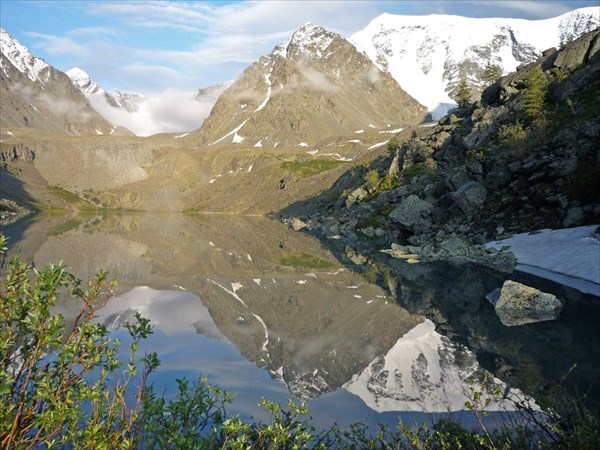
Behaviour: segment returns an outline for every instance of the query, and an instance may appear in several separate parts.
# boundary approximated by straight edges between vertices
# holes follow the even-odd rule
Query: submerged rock
[[[543,321],[554,320],[559,315],[562,305],[559,299],[552,294],[542,292],[539,290],[508,279],[504,283],[501,289],[494,291],[487,296],[488,300],[494,304],[496,313],[505,326],[516,326]]]

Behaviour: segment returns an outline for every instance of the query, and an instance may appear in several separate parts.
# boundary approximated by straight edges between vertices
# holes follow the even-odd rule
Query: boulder
[[[454,193],[453,197],[456,203],[463,212],[468,216],[472,215],[476,211],[483,206],[487,196],[487,191],[484,185],[478,182],[473,181],[469,181],[460,186]]]
[[[565,217],[563,221],[563,226],[566,228],[573,227],[581,225],[585,216],[583,209],[579,207],[573,207],[568,210]]]
[[[389,217],[406,229],[413,232],[417,229],[422,230],[428,228],[431,224],[431,215],[434,209],[432,204],[420,198],[417,195],[413,194],[402,200],[399,206],[389,213]]]
[[[553,295],[508,279],[503,285],[499,292],[493,292],[488,294],[488,298],[495,306],[495,310],[501,321],[506,326],[516,326],[543,321],[553,320],[559,315],[562,305],[559,299]]]

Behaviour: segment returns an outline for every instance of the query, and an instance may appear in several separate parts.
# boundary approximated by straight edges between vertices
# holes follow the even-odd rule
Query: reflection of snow
[[[499,248],[508,245],[517,259],[517,269],[529,273],[552,280],[577,289],[584,292],[600,296],[600,240],[593,236],[599,225],[592,225],[568,229],[554,230],[546,229],[536,233],[524,233],[515,235],[508,239],[488,243],[487,247]]]
[[[251,311],[243,300],[239,296],[236,292],[244,286],[239,283],[235,282],[231,282],[232,290],[230,290],[218,283],[213,280],[209,279],[209,281],[219,287],[240,302],[243,306],[247,308],[250,312],[257,320],[260,323],[264,330],[265,335],[265,339],[263,343],[262,349],[267,355],[269,358],[268,348],[267,348],[269,341],[269,334],[268,329],[263,319],[258,315]]]
[[[469,386],[466,380],[479,370],[475,357],[469,350],[452,343],[435,331],[435,325],[429,320],[425,320],[403,336],[385,356],[378,357],[361,373],[355,376],[343,388],[360,397],[369,407],[378,412],[393,411],[409,411],[442,412],[464,410]],[[511,399],[501,398],[491,403],[487,409],[492,410],[513,409]],[[504,390],[505,386],[499,379],[493,379],[494,386]],[[520,394],[516,389],[509,397]]]

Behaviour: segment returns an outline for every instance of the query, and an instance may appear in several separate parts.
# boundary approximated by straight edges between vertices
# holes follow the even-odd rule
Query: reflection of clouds
[[[360,397],[369,407],[378,412],[393,411],[408,411],[441,412],[464,410],[470,393],[468,379],[481,371],[473,354],[467,349],[453,343],[447,338],[437,333],[433,322],[427,320],[415,327],[398,340],[385,356],[378,357],[361,373],[344,386],[348,391]],[[492,401],[486,410],[513,410],[514,406],[511,399],[500,398]],[[493,378],[493,387],[503,391],[506,386],[500,380]],[[509,397],[522,396],[517,390]]]
[[[150,320],[152,325],[166,335],[170,335],[186,329],[191,329],[198,333],[214,339],[226,340],[212,319],[208,310],[203,304],[199,297],[187,291],[160,291],[145,287],[136,287],[127,293],[112,299],[106,306],[98,311],[98,320],[113,328],[118,328],[125,322],[132,320],[137,311],[144,317]]]

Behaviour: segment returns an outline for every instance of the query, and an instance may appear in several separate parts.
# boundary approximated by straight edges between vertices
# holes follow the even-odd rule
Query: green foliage
[[[74,448],[81,448],[85,442],[97,443],[100,448],[127,448],[132,446],[129,432],[135,420],[147,375],[156,368],[154,356],[147,355],[140,374],[141,387],[137,395],[138,402],[132,407],[126,406],[125,395],[127,387],[137,372],[137,344],[151,332],[148,322],[136,315],[137,323],[131,326],[131,355],[126,369],[120,370],[121,363],[118,358],[119,342],[110,338],[105,326],[92,322],[94,313],[112,294],[115,283],[106,283],[106,272],[101,272],[85,286],[61,265],[51,265],[40,271],[15,259],[10,261],[0,294],[0,400],[0,443],[3,448],[23,448],[43,443],[49,447],[75,444]],[[49,312],[63,290],[69,290],[73,298],[82,302],[82,309],[74,324],[68,327],[61,315],[53,315]]]
[[[399,147],[399,144],[397,139],[394,135],[388,142],[386,147],[389,155],[392,156],[396,151]]]
[[[566,76],[559,68],[555,67],[551,69],[550,74],[552,78],[552,81],[558,82],[563,81],[566,77]]]
[[[399,186],[399,180],[398,176],[394,175],[388,173],[384,178],[380,184],[379,186],[379,190],[382,191],[387,191],[395,188]]]
[[[287,161],[282,163],[281,168],[292,173],[294,173],[303,178],[313,176],[319,173],[333,169],[341,165],[347,164],[347,162],[334,160],[318,159],[311,159],[304,161]]]
[[[372,169],[373,170],[369,170],[365,176],[364,180],[367,185],[367,188],[371,191],[376,191],[380,183],[380,178],[378,173],[376,170]]]
[[[471,102],[471,90],[467,82],[466,78],[462,76],[459,82],[457,92],[455,96],[455,100],[460,108],[463,109],[467,107]]]
[[[548,91],[548,83],[543,72],[538,66],[529,71],[525,79],[525,87],[520,94],[521,99],[526,116],[535,122],[542,122],[545,116],[546,98]]]
[[[76,209],[80,211],[95,211],[100,209],[87,200],[80,197],[60,187],[56,186],[52,186],[47,188],[51,194],[61,199]]]
[[[492,64],[488,63],[480,77],[486,84],[490,84],[495,82],[501,77],[503,73],[503,69],[500,65]]]
[[[501,126],[498,132],[498,139],[501,141],[514,151],[517,156],[522,156],[524,152],[529,135],[528,131],[523,126],[519,121],[518,121],[513,124],[508,124]]]

